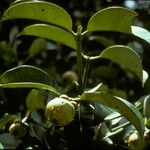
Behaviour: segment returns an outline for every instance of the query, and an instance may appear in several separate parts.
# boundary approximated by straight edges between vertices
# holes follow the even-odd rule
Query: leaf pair
[[[52,3],[45,2],[41,1],[33,1],[35,2],[28,1],[26,1],[15,3],[6,10],[3,15],[2,20],[3,21],[9,20],[12,19],[30,19],[35,20],[41,24],[37,24],[26,27],[21,33],[20,35],[25,35],[36,36],[48,39],[54,41],[59,42],[70,47],[74,49],[76,49],[75,35],[72,30],[72,20],[69,14],[62,8]],[[137,15],[137,13],[129,9],[122,7],[110,7],[105,9],[101,10],[93,15],[88,22],[86,31],[85,33],[93,32],[98,31],[107,31],[120,32],[125,33],[132,34],[150,43],[150,41],[149,37],[150,33],[146,30],[139,27],[132,26],[132,28],[131,29],[132,21]],[[27,10],[23,12],[22,14],[22,10]]]

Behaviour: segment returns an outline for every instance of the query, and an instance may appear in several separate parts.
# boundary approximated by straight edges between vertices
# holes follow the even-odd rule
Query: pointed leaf
[[[143,82],[143,72],[141,60],[140,58],[135,51],[134,52],[131,48],[121,45],[114,45],[116,46],[112,46],[107,48],[103,51],[102,52],[100,55],[101,58],[104,58],[109,59],[128,69],[137,75],[142,82]]]
[[[2,17],[2,21],[13,19],[29,19],[41,21],[46,23],[51,24],[57,25],[61,27],[65,28],[69,30],[71,30],[72,26],[72,21],[70,15],[62,8],[52,3],[41,1],[26,1],[28,2],[24,2],[13,5],[8,8],[4,13]]]
[[[150,32],[143,28],[137,26],[133,26],[131,27],[132,29],[132,34],[144,40],[150,44]]]
[[[41,83],[49,85],[54,86],[56,87],[56,83],[55,82],[49,74],[41,69],[33,66],[25,65],[21,65],[23,66],[19,66],[11,69],[2,74],[0,78],[0,83],[4,84],[8,83],[23,82],[34,82]]]
[[[137,16],[137,13],[129,9],[122,7],[114,6],[116,7],[111,7],[104,9],[101,10],[92,16],[88,23],[87,28],[87,30],[91,32],[92,31],[113,31],[127,33],[131,33],[131,29],[132,21],[135,16]]]
[[[24,28],[22,32],[21,31],[20,35],[26,35],[35,36],[43,38],[54,41],[59,42],[70,47],[74,49],[76,49],[76,45],[75,40],[72,34],[71,34],[63,29],[53,26],[44,24],[36,24],[34,25],[28,26]]]
[[[51,86],[44,84],[40,83],[28,82],[16,82],[14,83],[0,84],[0,88],[36,88],[40,89],[47,90],[54,93],[58,95],[60,95],[60,94],[56,89]]]
[[[30,91],[27,97],[26,102],[27,108],[32,111],[36,109],[44,109],[46,105],[46,103],[47,95],[43,93],[42,92],[42,91],[35,89],[34,89]]]
[[[0,134],[0,142],[4,148],[5,149],[16,149],[22,142],[19,140],[18,140],[13,136],[7,133],[2,133],[4,134]]]
[[[86,93],[82,94],[80,98],[82,99],[80,100],[85,100],[106,105],[106,106],[116,110],[118,112],[127,118],[135,127],[138,131],[141,137],[143,136],[144,130],[144,124],[143,119],[140,113],[135,107],[134,105],[127,101],[121,98],[110,95],[106,93],[98,92],[96,93]]]

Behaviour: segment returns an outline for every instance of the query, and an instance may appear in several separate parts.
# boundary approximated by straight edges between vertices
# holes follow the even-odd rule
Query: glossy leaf
[[[39,109],[44,109],[46,105],[46,103],[47,95],[43,93],[42,92],[42,91],[35,89],[34,89],[30,91],[26,99],[26,104],[29,110],[34,111],[32,110]]]
[[[34,138],[35,136],[39,141],[43,142],[45,133],[46,131],[44,128],[36,124],[30,124],[31,130]]]
[[[34,40],[30,48],[29,49],[29,57],[32,57],[40,53],[44,50],[46,50],[47,46],[47,43],[45,39],[37,38],[39,39]]]
[[[25,65],[21,65],[23,66],[19,66],[11,69],[3,73],[0,78],[0,83],[3,84],[19,82],[28,82],[41,83],[49,85],[56,87],[56,83],[55,82],[49,74],[41,69],[33,66]]]
[[[87,30],[90,32],[97,31],[113,31],[127,33],[131,33],[131,29],[132,21],[135,16],[137,16],[137,13],[129,9],[123,7],[113,6],[115,7],[111,7],[104,9],[101,10],[92,16],[89,21],[87,26]]]
[[[16,118],[17,120],[17,116],[8,114],[5,114],[0,120],[0,130],[6,129],[5,128],[5,126],[9,123],[13,122]]]
[[[2,21],[4,21],[12,19],[30,19],[45,22],[45,23],[57,25],[61,27],[65,28],[69,30],[71,30],[72,26],[72,20],[69,14],[62,8],[52,3],[41,1],[25,1],[27,2],[22,2],[11,6],[5,11],[2,17]]]
[[[59,42],[70,47],[74,49],[76,49],[76,45],[75,40],[72,34],[71,34],[63,29],[53,26],[44,24],[36,24],[34,25],[28,26],[24,28],[22,32],[21,31],[20,35],[26,35],[35,36],[43,38],[54,41]]]
[[[109,59],[128,69],[137,75],[141,81],[142,83],[143,81],[143,72],[141,60],[140,58],[135,51],[134,52],[131,48],[121,45],[114,45],[116,46],[112,46],[107,48],[103,51],[102,52],[100,55],[101,58],[104,58]]]
[[[11,6],[17,4],[24,2],[30,1],[32,0],[15,0],[12,4],[11,2]]]
[[[36,88],[40,89],[47,90],[54,93],[58,95],[60,95],[60,94],[56,89],[51,86],[44,84],[40,83],[28,82],[16,82],[14,83],[0,84],[0,88]]]
[[[149,76],[147,72],[144,70],[143,71],[143,87],[144,85],[147,80]]]
[[[144,124],[143,119],[140,113],[135,107],[134,105],[127,101],[121,98],[110,95],[105,93],[99,92],[95,93],[83,93],[80,98],[81,98],[81,100],[91,101],[92,102],[99,103],[116,110],[118,112],[128,119],[135,127],[138,131],[141,137],[143,136],[144,130]]]
[[[150,44],[150,32],[143,28],[137,26],[133,26],[131,27],[132,29],[132,34],[144,40]]]
[[[19,144],[23,143],[19,140],[18,140],[13,136],[7,133],[2,133],[4,134],[0,134],[0,142],[4,148],[5,149],[16,149],[19,145]]]
[[[144,117],[147,117],[145,118],[150,119],[150,95],[147,95],[144,99],[143,112]]]

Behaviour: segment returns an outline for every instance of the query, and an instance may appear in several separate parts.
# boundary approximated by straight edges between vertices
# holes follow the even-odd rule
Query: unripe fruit
[[[128,147],[131,149],[137,149],[137,147],[139,147],[140,142],[140,138],[137,132],[135,132],[131,134],[128,139]]]
[[[71,71],[66,71],[62,76],[62,81],[65,83],[69,84],[73,84],[73,82],[77,82],[78,80],[77,74],[75,72]]]
[[[9,128],[9,133],[16,137],[16,138],[20,138],[26,135],[27,131],[27,130],[24,124],[20,122],[14,122],[14,124],[13,122]]]
[[[59,97],[58,99],[58,97],[54,99],[48,102],[48,103],[45,110],[45,115],[48,121],[52,122],[55,125],[60,126],[64,126],[68,124],[74,119],[75,113],[75,109],[71,102],[63,98]]]

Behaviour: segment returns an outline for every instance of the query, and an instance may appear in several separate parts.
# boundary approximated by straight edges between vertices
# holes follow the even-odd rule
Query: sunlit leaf
[[[13,122],[16,118],[17,120],[17,116],[8,114],[5,114],[0,120],[0,130],[6,129],[5,128],[5,126],[9,123]]]
[[[137,26],[133,26],[131,27],[132,29],[132,34],[146,41],[150,44],[150,32],[143,28]]]
[[[34,89],[30,91],[26,99],[26,104],[29,110],[34,111],[32,110],[39,109],[44,109],[46,104],[47,95],[42,92],[42,91],[35,89]]]
[[[103,51],[102,52],[100,55],[101,58],[104,58],[109,59],[128,69],[137,75],[141,81],[142,83],[143,81],[143,72],[141,60],[140,58],[135,51],[134,51],[130,48],[126,46],[120,45],[114,45],[116,46],[112,46],[107,48]]]
[[[135,107],[135,106],[126,100],[123,99],[118,97],[107,94],[107,93],[98,92],[96,93],[83,93],[80,98],[82,99],[80,100],[84,100],[92,102],[99,103],[116,110],[118,112],[128,119],[135,127],[138,131],[141,137],[143,136],[144,130],[144,124],[143,119],[140,113]]]
[[[76,45],[75,40],[72,34],[68,32],[63,29],[53,26],[44,24],[36,24],[34,25],[28,26],[24,28],[22,32],[21,31],[20,35],[26,35],[35,36],[43,38],[54,41],[59,42],[70,47],[74,49],[76,49]]]
[[[4,148],[5,149],[14,149],[18,147],[19,145],[19,144],[23,143],[19,140],[18,140],[13,136],[7,133],[2,133],[4,134],[0,134],[0,142]]]
[[[4,150],[4,148],[2,144],[0,142],[0,149],[3,150]]]
[[[90,32],[95,31],[114,31],[126,33],[131,33],[131,28],[132,22],[134,17],[137,16],[137,13],[129,9],[123,7],[113,6],[115,7],[111,7],[103,9],[99,11],[91,17],[89,21],[87,26],[87,30]]]
[[[41,83],[49,85],[56,87],[57,87],[56,83],[50,75],[51,74],[49,74],[43,70],[39,68],[33,66],[25,65],[21,65],[23,66],[19,66],[11,69],[3,73],[0,77],[0,83],[3,84],[19,82],[28,82]]]
[[[147,72],[144,70],[143,71],[143,87],[145,83],[149,76]]]
[[[72,21],[70,15],[62,8],[52,3],[41,1],[25,1],[27,2],[22,2],[11,6],[5,11],[2,17],[2,21],[4,21],[12,19],[30,19],[40,21],[51,24],[57,25],[61,27],[65,28],[69,30],[71,30],[72,26]]]

